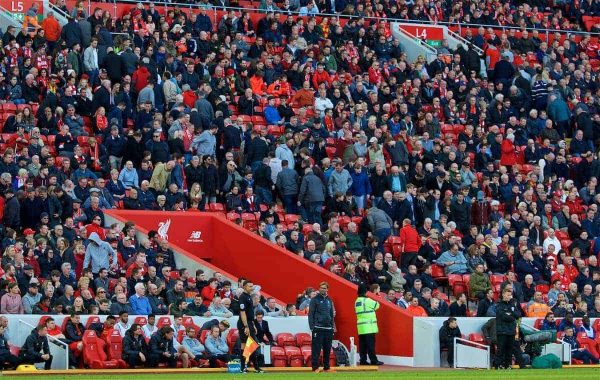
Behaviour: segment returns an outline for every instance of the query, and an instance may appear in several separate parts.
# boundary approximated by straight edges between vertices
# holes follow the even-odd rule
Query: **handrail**
[[[69,15],[61,9],[56,5],[50,1],[46,1],[44,9],[44,13],[47,14],[51,10],[56,17],[56,18],[62,26],[66,25],[68,22]]]
[[[313,15],[321,17],[331,17],[341,19],[356,19],[363,18],[367,20],[377,20],[394,21],[422,25],[426,24],[431,26],[442,25],[449,27],[458,27],[460,29],[464,27],[471,28],[477,28],[482,27],[506,31],[512,29],[519,31],[527,30],[528,31],[537,31],[544,34],[548,37],[549,33],[565,33],[570,34],[595,36],[600,37],[600,32],[592,32],[572,30],[562,30],[512,26],[503,26],[484,24],[472,24],[472,23],[440,21],[434,22],[427,20],[409,20],[390,18],[371,16],[362,16],[335,14],[320,12]],[[204,4],[195,4],[171,2],[158,0],[153,3],[165,7],[188,8],[201,8]],[[258,8],[223,6],[212,6],[215,16],[217,10],[228,10],[251,12],[266,13],[266,11]],[[279,12],[287,14],[300,16],[300,11],[294,11],[280,10]],[[130,0],[118,0],[119,3],[129,3],[136,4],[140,1]],[[88,1],[91,8],[91,0]]]
[[[479,47],[473,44],[471,44],[463,37],[458,33],[455,32],[449,28],[446,30],[448,31],[448,35],[457,40],[464,45],[469,47],[470,49],[474,49],[479,55],[483,55],[484,51]]]
[[[66,343],[50,335],[47,335],[47,339],[48,337],[53,343],[64,347],[65,351],[65,369],[68,370],[69,368],[69,345]],[[18,319],[19,323],[22,323],[32,328],[33,329],[37,328],[36,327],[21,319]]]

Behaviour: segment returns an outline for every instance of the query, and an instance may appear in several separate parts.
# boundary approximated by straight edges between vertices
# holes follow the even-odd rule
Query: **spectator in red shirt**
[[[401,269],[406,270],[409,265],[416,265],[417,263],[418,252],[422,244],[422,240],[419,235],[416,229],[412,225],[410,219],[403,219],[403,226],[400,230],[401,248],[402,255],[401,258]]]
[[[215,278],[211,278],[209,281],[209,285],[205,286],[201,291],[201,295],[203,299],[203,303],[206,307],[210,306],[211,303],[218,291],[217,286],[218,288],[218,280]]]

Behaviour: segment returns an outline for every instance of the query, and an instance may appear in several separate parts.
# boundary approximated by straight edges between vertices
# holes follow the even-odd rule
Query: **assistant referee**
[[[251,281],[247,280],[242,283],[244,292],[241,295],[239,299],[240,307],[240,313],[237,325],[241,342],[241,372],[247,372],[245,359],[243,356],[243,352],[249,335],[255,342],[259,343],[259,342],[256,336],[256,330],[253,322],[255,317],[254,314],[254,308],[251,295],[254,285]],[[265,372],[259,367],[258,350],[255,350],[250,357],[256,373],[260,373]]]
[[[328,295],[328,289],[329,287],[327,282],[321,282],[319,288],[319,293],[310,301],[308,319],[310,328],[312,332],[312,347],[311,351],[312,361],[312,370],[316,373],[320,372],[319,364],[319,360],[321,349],[323,350],[323,370],[326,372],[334,372],[330,367],[330,356],[334,331],[334,307],[333,302]]]

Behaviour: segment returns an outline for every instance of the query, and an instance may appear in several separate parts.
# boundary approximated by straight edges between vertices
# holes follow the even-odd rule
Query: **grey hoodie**
[[[88,268],[89,264],[92,263],[92,273],[97,274],[102,267],[108,269],[110,266],[109,259],[109,255],[112,254],[112,264],[116,266],[117,264],[117,255],[110,245],[110,244],[102,240],[96,232],[92,232],[89,237],[89,243],[86,249],[83,268]]]

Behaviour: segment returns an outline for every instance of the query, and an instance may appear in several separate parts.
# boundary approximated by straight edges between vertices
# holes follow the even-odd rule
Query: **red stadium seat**
[[[306,366],[310,365],[312,356],[312,347],[309,345],[305,345],[301,347],[300,348],[301,352],[303,356],[304,361],[304,365]]]
[[[147,324],[147,318],[144,316],[139,316],[135,318],[134,323],[139,324],[137,325],[143,326]]]
[[[163,316],[159,317],[156,323],[156,327],[159,329],[165,326],[170,326],[172,323],[170,317],[166,316]]]
[[[226,339],[230,352],[231,354],[232,352],[236,342],[239,338],[239,332],[236,328],[232,328],[228,331]]]
[[[106,344],[103,340],[98,338],[95,331],[91,330],[85,330],[83,337],[83,352],[84,364],[93,369],[114,369],[121,368],[122,363],[116,360],[109,360],[105,351]]]
[[[89,328],[91,324],[95,323],[99,323],[101,322],[99,317],[91,315],[91,316],[88,317],[86,321],[85,328],[87,329]],[[67,317],[66,319],[68,319]]]
[[[271,361],[273,366],[276,367],[286,367],[287,363],[287,359],[284,348],[283,347],[275,346],[271,346]]]
[[[303,363],[303,356],[301,352],[300,348],[299,348],[295,346],[285,346],[284,349],[288,364],[291,367],[302,367]]]
[[[297,333],[295,336],[296,344],[298,347],[309,346],[311,345],[312,341],[312,337],[310,333]]]
[[[123,339],[117,330],[113,330],[109,337],[108,359],[112,360],[116,360],[119,364],[119,368],[127,368],[127,364],[122,358],[122,352],[123,346],[122,341]]]
[[[256,231],[258,228],[258,224],[257,219],[255,214],[251,213],[243,213],[241,217],[242,219],[243,227],[251,231]]]
[[[290,333],[278,333],[276,337],[276,341],[278,346],[282,347],[287,346],[295,346],[296,342],[293,335]]]
[[[485,344],[485,340],[482,334],[476,333],[470,333],[469,336],[468,340],[472,342],[483,344]]]
[[[211,330],[202,330],[200,334],[200,338],[199,339],[202,344],[204,344],[207,336],[209,335],[210,331]]]

